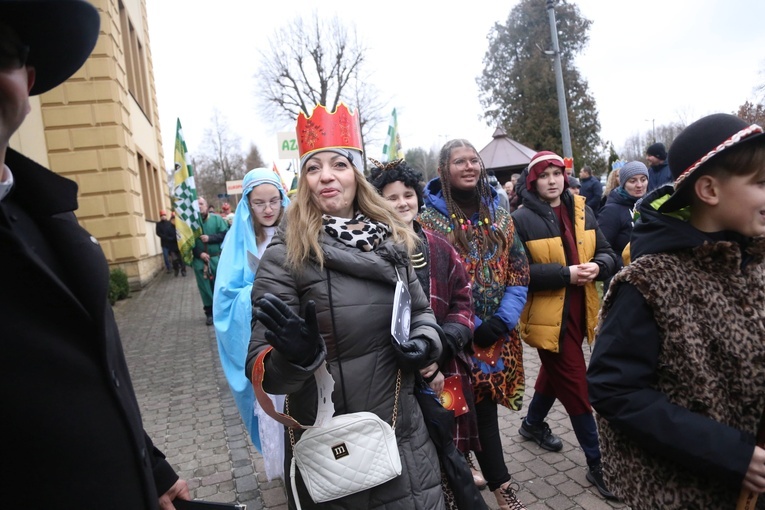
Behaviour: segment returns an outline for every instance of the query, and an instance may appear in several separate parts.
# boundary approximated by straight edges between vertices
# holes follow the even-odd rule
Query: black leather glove
[[[258,307],[255,311],[256,318],[266,327],[265,338],[270,345],[290,362],[302,366],[308,366],[315,360],[323,345],[323,339],[319,335],[314,301],[308,301],[305,312],[306,321],[296,314],[281,300],[272,294],[267,293],[255,302]]]
[[[443,352],[439,361],[439,365],[445,363],[454,358],[462,351],[470,339],[470,331],[468,327],[452,323],[444,323],[442,327],[444,334],[442,341]]]
[[[508,330],[507,326],[503,320],[497,316],[494,315],[480,325],[474,332],[473,343],[479,347],[486,348],[496,343],[499,338],[507,334]]]
[[[430,350],[430,344],[428,340],[421,338],[411,338],[400,345],[394,338],[392,341],[399,363],[404,369],[411,370],[418,370],[423,367],[428,363],[428,357]]]

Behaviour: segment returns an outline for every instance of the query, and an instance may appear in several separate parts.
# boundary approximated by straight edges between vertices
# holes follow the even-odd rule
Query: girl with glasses
[[[242,181],[243,194],[235,212],[231,227],[225,238],[218,266],[213,303],[214,323],[222,366],[240,413],[254,445],[264,456],[267,479],[283,476],[282,453],[283,444],[282,426],[267,416],[262,417],[250,384],[244,372],[244,364],[249,343],[252,314],[251,292],[255,276],[257,260],[261,258],[272,238],[289,202],[278,176],[271,169],[259,168],[248,172]]]
[[[500,510],[521,510],[525,508],[515,493],[519,487],[512,482],[504,457],[498,421],[498,404],[515,411],[521,408],[524,389],[524,375],[521,343],[515,327],[526,300],[529,272],[527,258],[507,210],[499,206],[497,191],[490,186],[486,170],[476,148],[468,140],[456,139],[446,143],[439,153],[438,176],[430,181],[425,187],[425,207],[419,218],[424,227],[444,234],[457,251],[471,283],[476,326],[472,340],[474,387],[478,428],[481,449],[475,451],[484,478],[476,476],[476,484],[483,482],[493,492]]]

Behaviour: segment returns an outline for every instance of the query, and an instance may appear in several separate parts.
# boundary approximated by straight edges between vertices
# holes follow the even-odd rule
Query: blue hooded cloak
[[[252,306],[251,293],[255,276],[248,263],[248,252],[260,258],[249,206],[249,193],[256,187],[262,185],[274,185],[279,191],[284,209],[290,202],[279,178],[273,170],[258,168],[249,171],[242,180],[242,197],[236,209],[232,223],[224,241],[216,275],[213,304],[213,316],[221,364],[227,380],[244,423],[255,447],[263,454],[254,393],[245,372],[245,364],[251,333]]]

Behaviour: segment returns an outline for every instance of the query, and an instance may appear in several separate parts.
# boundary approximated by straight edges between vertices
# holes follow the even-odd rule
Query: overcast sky
[[[618,151],[630,136],[673,121],[689,122],[712,112],[734,112],[744,101],[757,99],[754,86],[765,83],[765,0],[577,0],[582,15],[591,20],[590,43],[576,62],[596,101],[604,139],[613,141]],[[448,138],[468,138],[479,150],[489,143],[494,129],[482,121],[476,79],[482,71],[488,33],[495,22],[504,23],[517,1],[475,0],[464,3],[422,0],[367,2],[354,0],[326,0],[318,4],[320,17],[336,15],[349,24],[354,23],[362,43],[369,49],[368,69],[382,98],[390,98],[388,110],[397,109],[403,149],[440,147]],[[218,0],[209,3],[184,0],[147,0],[148,19],[166,167],[172,168],[176,117],[181,119],[189,152],[198,152],[215,108],[226,118],[233,134],[241,139],[244,152],[254,142],[266,163],[277,158],[276,132],[293,130],[295,125],[271,126],[257,117],[255,96],[260,51],[275,31],[302,14],[311,14],[317,2],[302,0],[275,2],[259,0]],[[367,148],[369,157],[379,158],[387,125],[378,126],[380,143]],[[537,0],[543,10],[546,0]]]

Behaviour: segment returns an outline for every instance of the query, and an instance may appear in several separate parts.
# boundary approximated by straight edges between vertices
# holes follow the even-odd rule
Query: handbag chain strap
[[[401,370],[397,369],[394,402],[391,426],[395,431],[398,409],[398,402],[401,386]],[[329,305],[334,337],[337,345],[338,338],[333,308],[331,282],[331,275],[328,267],[326,270],[327,278]],[[338,347],[337,356],[341,381],[341,387],[343,391],[343,397],[346,409],[348,404],[345,400],[345,390],[344,379],[342,369],[342,363],[340,353]],[[292,448],[294,449],[295,442],[294,431],[292,427],[288,427],[288,431]],[[289,416],[289,395],[285,396],[284,410],[284,414]],[[398,268],[396,268],[396,273],[399,280]]]
[[[401,386],[401,372],[400,368],[397,372],[395,390],[394,403],[391,426],[395,430],[398,408],[398,402]],[[288,426],[288,432],[290,439],[290,444],[293,449],[295,445],[294,428]],[[284,414],[291,417],[289,413],[289,395],[285,396],[284,409]]]

